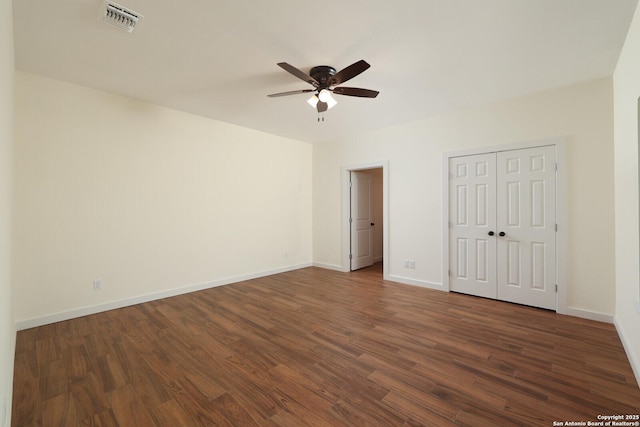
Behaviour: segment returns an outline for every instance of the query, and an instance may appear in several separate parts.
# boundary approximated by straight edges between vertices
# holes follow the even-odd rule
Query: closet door
[[[449,192],[450,280],[450,290],[490,298],[496,299],[496,153],[450,158],[449,163]]]
[[[501,300],[555,310],[556,306],[556,168],[555,146],[533,148],[501,152],[497,153],[497,231],[499,235],[497,239],[497,298]]]

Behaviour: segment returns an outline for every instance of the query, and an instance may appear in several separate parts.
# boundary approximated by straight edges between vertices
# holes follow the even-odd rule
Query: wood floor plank
[[[89,427],[120,427],[112,411],[108,409],[89,418],[84,420],[81,425]]]
[[[75,425],[103,427],[188,425],[327,426],[431,426],[550,426],[554,420],[596,420],[599,414],[640,414],[640,391],[614,326],[524,306],[383,281],[380,264],[357,272],[345,273],[311,267],[87,316],[19,332],[16,341],[12,426]]]
[[[86,348],[82,345],[69,346],[64,352],[63,350],[63,359],[67,372],[69,378],[73,378],[82,377],[86,375],[90,369],[89,358]]]
[[[147,408],[138,397],[131,385],[126,385],[108,393],[109,400],[112,411],[117,421],[120,426],[151,427],[156,427],[156,424],[151,417],[150,412],[153,408]]]
[[[42,415],[42,401],[39,384],[39,378],[34,378],[22,379],[18,376],[19,372],[14,373],[14,386],[12,412],[12,427],[23,426],[41,425]]]
[[[42,427],[79,427],[80,420],[77,414],[74,400],[71,393],[64,393],[56,396],[43,402]]]
[[[341,420],[341,424],[353,426],[399,426],[404,424],[406,416],[386,405],[375,404],[371,401],[357,398],[357,396],[352,396],[342,399],[332,406],[331,411],[335,414],[336,418]]]
[[[306,425],[315,426],[338,426],[344,423],[333,414],[320,408],[312,408],[312,403],[304,399],[298,399],[292,390],[285,390],[277,388],[271,392],[275,397],[278,403],[279,411],[271,418],[276,421],[283,414],[290,414],[298,418],[298,422],[303,419]]]
[[[55,336],[46,336],[43,338],[36,340],[35,345],[37,361],[39,368],[42,369],[51,362],[61,359],[61,354]]]
[[[319,380],[319,378],[312,379],[303,372],[284,365],[279,365],[270,370],[270,373],[273,377],[275,382],[277,382],[279,387],[285,386],[288,383],[297,388],[302,387],[304,393],[310,392],[318,396],[324,400],[318,402],[319,405],[325,405],[330,406],[338,401],[339,397],[326,389]]]
[[[188,420],[188,425],[204,425],[229,426],[233,424],[225,415],[215,401],[219,397],[226,393],[226,391],[214,398],[209,398],[203,395],[199,390],[194,387],[192,383],[185,378],[183,381],[175,381],[171,386],[173,399],[180,407],[179,411],[184,413],[183,419]],[[156,407],[162,407],[161,404]]]
[[[417,401],[421,401],[423,397],[429,395],[436,386],[434,382],[430,381],[416,382],[409,384],[397,376],[380,371],[373,371],[367,378],[371,381],[391,391],[397,392],[407,396],[413,400]]]
[[[442,426],[451,426],[455,425],[453,422],[458,412],[455,408],[433,398],[426,398],[422,400],[415,400],[406,395],[392,391],[388,395],[384,397],[382,401],[386,404],[405,414],[411,419],[425,425]]]
[[[123,386],[129,382],[129,379],[125,373],[125,371],[120,362],[115,354],[108,354],[105,356],[98,358],[98,374],[102,382],[105,391],[108,392]]]
[[[224,416],[229,423],[230,426],[240,425],[249,427],[258,425],[251,416],[237,400],[229,393],[226,393],[216,398],[211,402],[216,406],[214,413]]]
[[[76,408],[79,419],[88,419],[110,408],[107,396],[103,393],[104,388],[101,382],[92,371],[83,377],[71,379],[70,390],[76,404]]]
[[[16,353],[14,361],[14,376],[25,380],[33,378],[39,378],[39,373],[37,359],[35,351],[24,351],[26,352]]]
[[[237,400],[258,424],[264,424],[281,411],[276,397],[271,391],[275,388],[271,385],[266,386],[261,382],[255,382],[254,378],[244,377],[232,373],[222,374],[219,380],[229,391],[233,392]]]
[[[170,400],[150,409],[151,414],[157,426],[183,426],[198,425],[199,420],[194,418],[186,411],[174,400]]]
[[[57,359],[43,365],[40,371],[40,393],[43,402],[47,400],[67,392],[69,388],[69,380],[64,362],[63,360]]]

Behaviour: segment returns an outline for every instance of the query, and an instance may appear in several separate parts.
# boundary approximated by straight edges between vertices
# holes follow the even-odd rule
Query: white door
[[[556,170],[555,147],[549,146],[453,158],[449,160],[449,205],[450,289],[454,291],[549,309],[556,310]]]
[[[350,270],[352,271],[371,266],[373,262],[372,216],[371,199],[372,185],[370,173],[366,172],[350,171],[351,184],[350,199],[350,221],[351,241]]]
[[[527,305],[556,310],[556,206],[556,169],[555,146],[501,152],[497,154],[497,197],[498,201],[497,228],[499,235],[497,241],[498,271],[498,299]]]
[[[497,295],[496,281],[496,163],[495,153],[452,158],[449,161],[449,190],[450,280],[450,290],[495,299]]]

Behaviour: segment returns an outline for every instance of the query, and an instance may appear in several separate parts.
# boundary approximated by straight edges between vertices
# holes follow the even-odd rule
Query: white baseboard
[[[239,282],[286,272],[308,267],[312,266],[312,262],[308,262],[259,272],[212,281],[144,295],[123,299],[102,304],[94,305],[57,313],[40,317],[19,320],[15,322],[17,330],[22,330],[62,321],[110,310],[129,306],[165,298],[198,291]]]
[[[439,290],[445,290],[443,285],[420,280],[403,277],[402,276],[390,275],[385,274],[383,278],[384,280],[389,281],[410,285]],[[327,264],[314,262],[313,265],[317,267],[338,271],[343,272],[349,272],[349,268],[345,269],[340,266],[331,264]]]
[[[574,308],[567,308],[562,313],[558,313],[607,323],[613,323],[614,319],[613,315]],[[446,292],[447,290],[444,284],[440,284],[393,275],[389,275],[384,278],[385,280],[432,289]]]
[[[614,324],[621,341],[630,364],[635,376],[637,384],[640,384],[640,355],[635,353],[632,349],[627,337],[628,336],[621,324],[618,322],[617,318],[614,318]]]
[[[1,408],[0,413],[0,426],[8,427],[11,425],[12,403],[13,399],[12,386],[12,382],[11,380],[14,376],[14,370],[15,364],[11,362],[8,374],[9,379],[8,384],[4,384],[0,385],[3,388],[0,392],[0,404]],[[16,348],[16,330],[11,330],[11,339],[9,352],[6,354],[10,355],[12,362],[14,357]]]
[[[558,311],[559,314],[564,314],[576,317],[597,321],[613,324],[614,322],[614,316],[610,314],[601,313],[577,308],[568,307],[562,312]]]
[[[384,280],[386,280],[404,284],[422,287],[441,291],[445,291],[443,284],[434,283],[426,281],[409,278],[393,275],[385,276]]]
[[[348,272],[349,270],[347,267],[346,269],[339,265],[323,263],[315,262],[311,264],[316,267],[332,270],[342,272]]]

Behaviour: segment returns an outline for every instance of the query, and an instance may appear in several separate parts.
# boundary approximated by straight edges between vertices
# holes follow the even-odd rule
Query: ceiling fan
[[[335,87],[357,76],[369,68],[370,66],[366,61],[361,60],[337,72],[334,67],[324,65],[311,68],[309,75],[295,67],[285,62],[278,63],[277,65],[296,77],[312,85],[314,89],[305,89],[278,93],[267,95],[269,97],[276,97],[315,92],[314,96],[307,101],[311,105],[320,113],[324,112],[333,107],[338,102],[333,99],[332,94],[369,98],[374,98],[380,93],[377,91],[366,89],[350,87]]]

